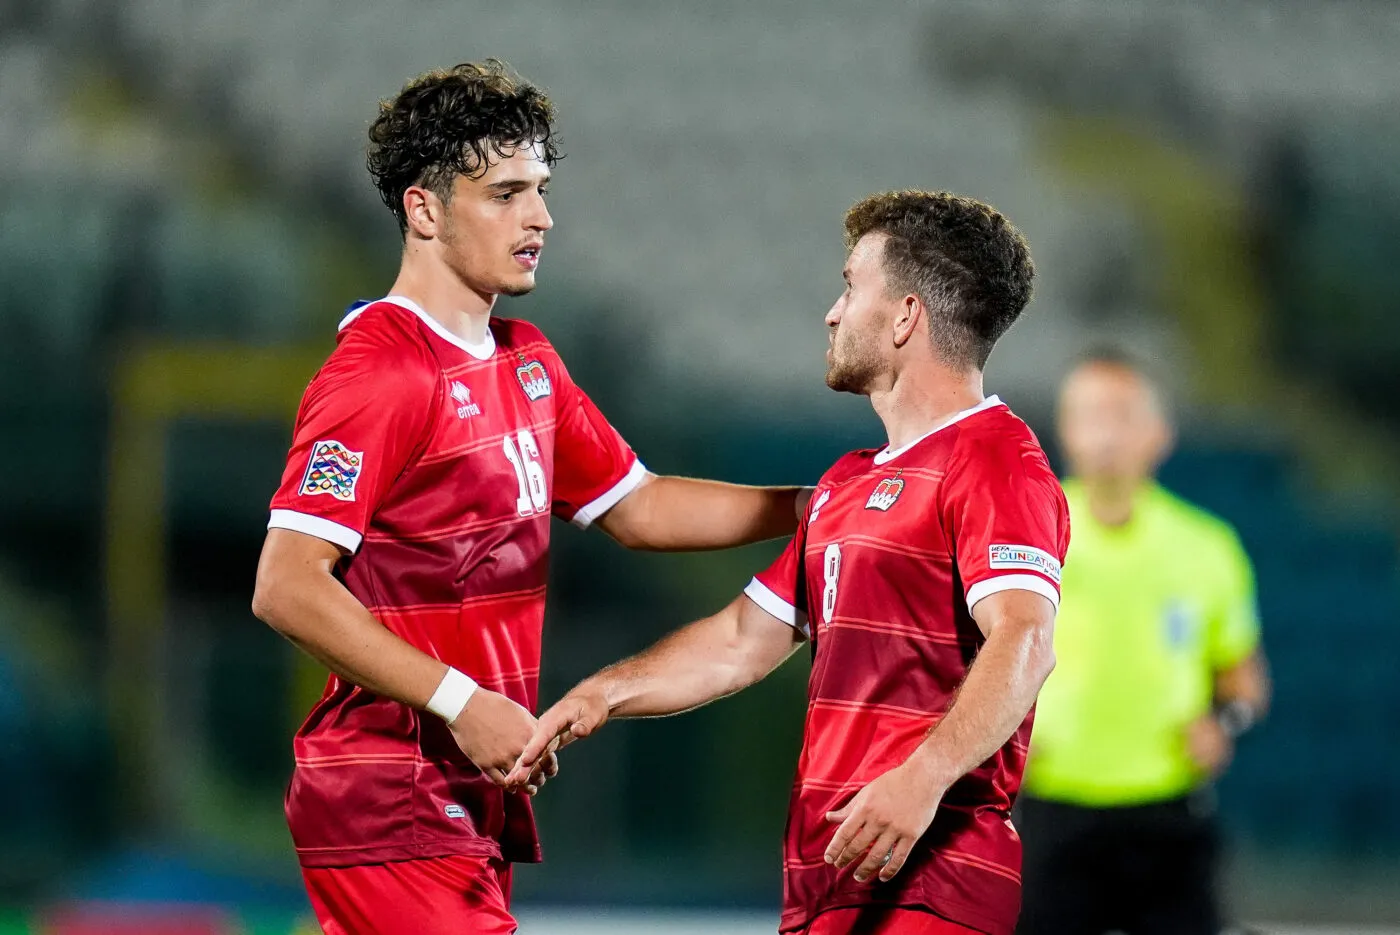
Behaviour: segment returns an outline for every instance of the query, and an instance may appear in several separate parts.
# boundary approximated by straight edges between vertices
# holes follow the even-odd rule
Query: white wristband
[[[449,725],[454,722],[478,688],[478,684],[471,678],[455,668],[450,667],[434,693],[427,703],[426,710],[440,717]]]

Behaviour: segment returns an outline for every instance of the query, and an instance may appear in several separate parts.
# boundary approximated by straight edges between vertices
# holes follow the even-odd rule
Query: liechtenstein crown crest
[[[905,480],[900,476],[901,472],[896,472],[895,476],[881,479],[869,495],[865,508],[887,511],[894,505],[901,495],[905,486]]]
[[[532,401],[536,401],[551,394],[552,386],[548,372],[539,360],[530,360],[516,368],[516,375],[525,394]]]

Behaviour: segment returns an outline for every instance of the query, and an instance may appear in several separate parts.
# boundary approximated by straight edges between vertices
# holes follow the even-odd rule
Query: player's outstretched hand
[[[854,874],[855,880],[863,883],[878,871],[880,880],[886,883],[900,871],[914,845],[930,826],[945,791],[913,762],[906,762],[875,779],[858,792],[842,809],[826,813],[827,821],[841,823],[825,853],[825,861],[840,870],[860,859]]]
[[[524,785],[524,791],[531,796],[537,795],[546,782],[557,775],[559,770],[558,758],[555,752],[551,751],[539,760]]]
[[[518,785],[527,781],[538,768],[541,760],[558,749],[597,730],[608,720],[610,709],[602,690],[585,682],[576,687],[542,715],[506,781],[510,785]]]
[[[449,728],[461,749],[495,785],[506,785],[506,778],[535,729],[537,721],[525,708],[501,694],[479,687]]]

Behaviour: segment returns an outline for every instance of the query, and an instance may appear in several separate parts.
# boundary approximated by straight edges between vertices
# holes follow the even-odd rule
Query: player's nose
[[[538,205],[537,209],[533,212],[527,223],[529,229],[543,232],[551,229],[554,224],[552,217],[545,203],[541,200]]]

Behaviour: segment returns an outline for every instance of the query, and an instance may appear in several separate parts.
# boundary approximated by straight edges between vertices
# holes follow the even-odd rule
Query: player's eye
[[[513,192],[503,192],[495,196],[495,200],[502,203],[507,203],[512,199],[515,193]]]
[[[541,197],[549,195],[549,188],[546,186],[540,186],[537,190]]]

